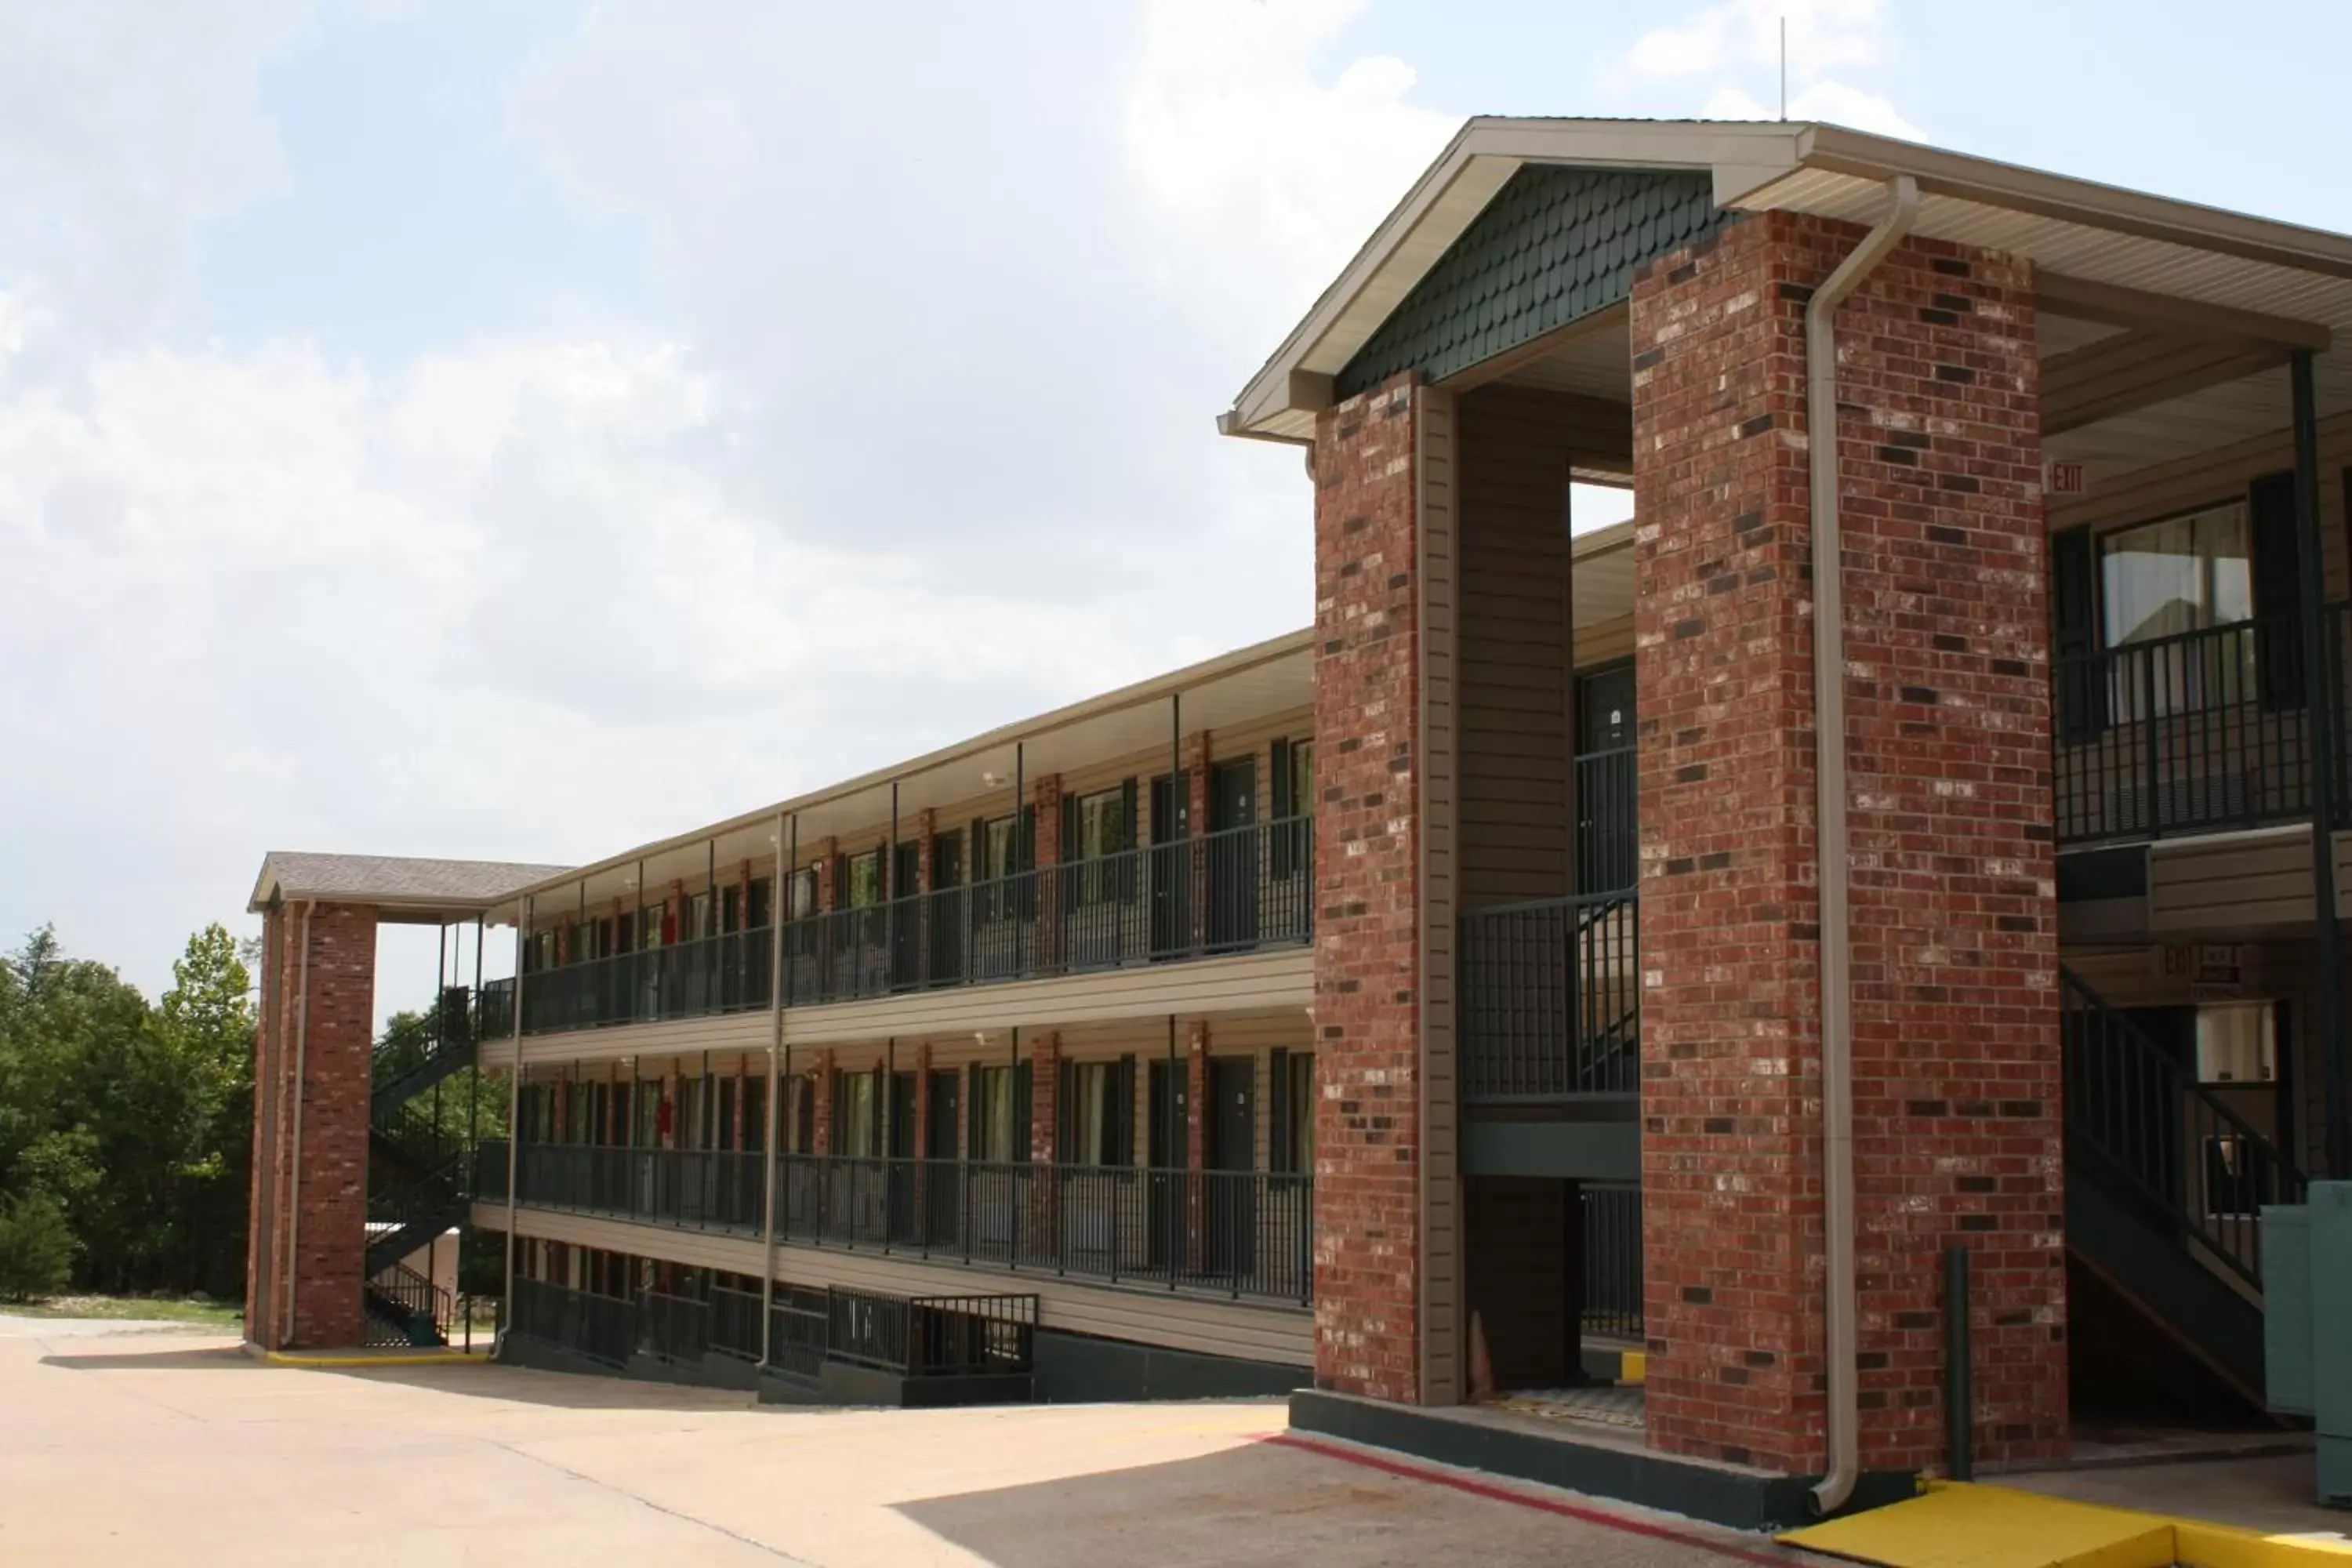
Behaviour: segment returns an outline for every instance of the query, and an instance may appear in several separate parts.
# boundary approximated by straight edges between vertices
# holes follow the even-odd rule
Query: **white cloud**
[[[1459,128],[1461,118],[1410,101],[1417,73],[1391,55],[1360,56],[1328,72],[1318,67],[1363,12],[1367,0],[1145,0],[1125,82],[1124,147],[1136,184],[1139,251],[1152,274],[1226,342],[1260,353],[1288,328]]]
[[[1790,119],[1823,121],[1916,140],[1924,136],[1885,95],[1850,80],[1885,67],[1894,51],[1884,0],[1727,0],[1643,32],[1616,64],[1612,85],[1619,93],[1633,96],[1646,112],[1696,112],[1706,118],[1766,120],[1778,115],[1784,26]]]

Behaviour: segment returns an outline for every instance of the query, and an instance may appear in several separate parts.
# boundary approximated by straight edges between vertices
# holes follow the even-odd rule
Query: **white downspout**
[[[1845,1504],[1858,1478],[1857,1316],[1853,1145],[1852,979],[1842,550],[1839,519],[1835,310],[1909,231],[1917,216],[1918,190],[1911,175],[1889,180],[1887,210],[1875,226],[1814,291],[1806,310],[1807,418],[1814,606],[1813,682],[1816,714],[1816,812],[1820,926],[1821,1041],[1826,1279],[1824,1313],[1829,1468],[1811,1494],[1816,1512],[1825,1515]]]
[[[301,1179],[302,1121],[305,1089],[308,1021],[308,979],[310,952],[310,925],[316,900],[305,901],[300,931],[296,1028],[296,1041],[288,1215],[286,1313],[275,1348],[285,1349],[294,1344],[299,1272],[299,1187]]]

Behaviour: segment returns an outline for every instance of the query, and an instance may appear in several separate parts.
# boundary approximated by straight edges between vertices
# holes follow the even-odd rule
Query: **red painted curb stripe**
[[[1270,1436],[1265,1441],[1370,1468],[1393,1476],[1449,1488],[1479,1498],[1507,1502],[1651,1539],[1688,1546],[1717,1555],[1769,1568],[1787,1568],[1799,1558],[1750,1551],[1671,1528],[1495,1485],[1285,1433]]]

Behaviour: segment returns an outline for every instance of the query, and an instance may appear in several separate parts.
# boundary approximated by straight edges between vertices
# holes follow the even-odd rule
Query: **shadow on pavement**
[[[1688,1539],[1664,1540],[1394,1477],[1294,1448],[1259,1442],[1193,1458],[898,1504],[896,1512],[998,1568],[1097,1568],[1106,1562],[1149,1560],[1244,1565],[1311,1563],[1314,1568],[1370,1568],[1370,1564],[1471,1563],[1492,1568],[1589,1561],[1622,1568],[1722,1568],[1724,1549],[1702,1542],[1710,1527],[1690,1524]]]
[[[245,1354],[239,1346],[230,1345],[192,1349],[92,1352],[53,1352],[39,1358],[40,1364],[85,1371],[146,1370],[267,1370],[262,1363]]]

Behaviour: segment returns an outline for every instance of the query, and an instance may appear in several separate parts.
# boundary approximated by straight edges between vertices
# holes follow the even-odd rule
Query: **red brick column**
[[[1209,937],[1209,912],[1212,898],[1212,858],[1206,840],[1209,830],[1209,775],[1212,748],[1211,733],[1202,730],[1186,738],[1183,747],[1188,818],[1191,840],[1190,912],[1190,942],[1196,952],[1204,947]]]
[[[815,867],[817,873],[817,908],[819,912],[830,912],[837,908],[842,890],[835,887],[837,851],[837,840],[828,837],[818,845]]]
[[[912,1146],[917,1158],[929,1157],[930,1118],[930,1047],[928,1041],[917,1046],[914,1066],[916,1084],[914,1126]]]
[[[364,1264],[376,919],[373,908],[323,903],[311,910],[290,908],[267,917],[276,973],[265,976],[263,1032],[257,1045],[257,1080],[275,1087],[257,1118],[257,1192],[267,1183],[268,1212],[257,1211],[248,1247],[247,1333],[269,1348],[358,1345]],[[292,1282],[293,1315],[286,1315],[289,1278]]]
[[[1978,1453],[2011,1461],[2063,1452],[2067,1418],[2047,638],[2033,296],[2027,268],[1986,254],[1916,240],[1899,247],[1840,312],[1839,447],[1845,584],[1862,1442],[1865,1468],[1906,1470],[1942,1462],[1940,1250],[1949,1242],[1975,1247]],[[1768,213],[1644,272],[1633,294],[1643,967],[1643,1090],[1649,1440],[1657,1447],[1807,1474],[1825,1466],[1821,1094],[1803,310],[1810,291],[1862,236],[1860,228]]]
[[[809,1090],[814,1096],[812,1121],[812,1147],[807,1152],[822,1157],[832,1153],[834,1051],[829,1047],[817,1051]]]
[[[1318,1385],[1401,1402],[1420,1401],[1419,926],[1417,499],[1415,475],[1417,385],[1402,376],[1319,415],[1315,443],[1317,641],[1315,688],[1318,766],[1315,985],[1318,1073],[1328,1091],[1318,1101],[1315,1255]]]
[[[1062,886],[1055,872],[1061,857],[1060,838],[1062,781],[1057,773],[1038,778],[1030,787],[1035,819],[1033,859],[1036,868],[1036,955],[1041,969],[1050,973],[1062,954]]]
[[[1034,1163],[1051,1164],[1058,1162],[1058,1034],[1053,1031],[1039,1031],[1029,1037],[1031,1074],[1030,1157]]]

